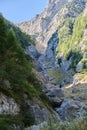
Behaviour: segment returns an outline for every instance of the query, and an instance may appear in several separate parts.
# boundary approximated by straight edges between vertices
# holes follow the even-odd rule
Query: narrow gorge
[[[0,36],[0,48],[2,48],[0,54],[0,121],[0,129],[3,130],[87,130],[87,0],[48,0],[48,4],[44,10],[41,14],[37,14],[34,18],[29,21],[22,22],[14,25],[14,24],[8,21],[0,14],[0,29],[1,27]]]
[[[36,68],[36,71],[38,71],[39,75],[43,75],[47,82],[45,84],[40,77],[38,78],[42,83],[43,89],[46,94],[49,98],[52,103],[53,107],[53,109],[57,112],[59,117],[64,120],[71,117],[71,118],[76,117],[81,117],[83,113],[82,108],[87,106],[86,105],[82,100],[81,98],[86,98],[86,95],[83,94],[79,95],[80,88],[84,86],[81,82],[86,77],[87,73],[77,73],[82,71],[84,67],[87,68],[87,62],[86,64],[87,58],[87,54],[86,50],[87,46],[85,43],[87,39],[86,36],[86,29],[87,23],[86,14],[87,16],[86,7],[86,0],[77,0],[79,1],[73,0],[70,1],[66,0],[51,0],[53,1],[49,1],[47,6],[43,12],[39,15],[38,15],[30,21],[19,24],[18,25],[20,28],[28,34],[30,34],[34,37],[37,42],[36,43],[36,49],[39,51],[37,55],[36,53],[34,58],[36,62],[34,64]],[[30,54],[30,47],[28,47],[27,52],[27,54]],[[79,76],[85,77],[83,79],[79,80]],[[74,94],[76,94],[77,95],[75,100]],[[71,93],[68,96],[67,93]],[[39,55],[39,57],[35,56]]]

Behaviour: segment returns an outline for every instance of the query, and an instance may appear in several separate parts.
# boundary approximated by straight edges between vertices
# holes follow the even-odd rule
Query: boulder
[[[32,117],[34,117],[36,123],[39,124],[42,122],[46,121],[50,119],[53,119],[52,112],[53,114],[57,119],[59,117],[55,115],[57,114],[50,108],[51,109],[51,113],[47,108],[47,107],[42,104],[41,103],[40,101],[34,98],[32,101],[30,100],[25,96],[25,106],[27,106],[27,110],[30,111],[28,112],[32,114]]]
[[[67,73],[67,71],[72,62],[71,58],[70,60],[64,60],[62,57],[60,65],[63,72],[63,73]]]
[[[82,71],[84,63],[81,62],[81,61],[77,64],[76,69],[77,73],[78,72]]]
[[[47,91],[46,92],[46,93],[53,89],[61,88],[60,87],[60,85],[56,84],[58,85],[50,84],[52,83],[49,83],[45,84],[45,87]]]
[[[61,90],[63,89],[57,88],[49,90],[50,91],[46,94],[50,97],[63,97],[64,95],[63,91]]]
[[[57,97],[53,97],[55,98],[52,97],[50,98],[49,98],[51,102],[53,108],[58,107],[60,107],[63,101],[64,100]]]
[[[56,111],[59,115],[62,120],[66,120],[67,118],[71,118],[80,117],[81,112],[80,114],[80,112],[81,105],[84,105],[82,103],[80,106],[80,102],[78,101],[76,101],[68,99],[64,99],[64,101],[62,103],[61,107],[59,108],[54,109],[56,110]]]

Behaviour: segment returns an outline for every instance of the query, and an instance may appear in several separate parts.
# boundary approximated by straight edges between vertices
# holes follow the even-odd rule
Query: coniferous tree
[[[7,39],[7,31],[4,19],[2,15],[0,15],[0,60],[2,56],[5,52]]]
[[[16,60],[17,61],[20,63],[21,61],[21,63],[25,62],[25,55],[23,50],[21,46],[18,42],[16,38],[15,33],[12,28],[11,30],[10,28],[9,34],[8,32],[7,45],[7,55],[5,56],[11,57],[9,58],[14,57]]]

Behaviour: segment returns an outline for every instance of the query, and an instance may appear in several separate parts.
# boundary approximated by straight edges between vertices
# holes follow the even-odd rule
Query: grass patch
[[[76,98],[80,96],[82,97],[81,100],[82,102],[86,102],[87,98],[87,72],[85,71],[78,73],[74,76],[75,84],[73,85],[74,84],[66,85],[66,86],[62,88],[64,92],[64,95],[67,97],[72,98],[70,99]],[[76,92],[73,93],[72,90],[73,89],[75,88]]]
[[[62,70],[59,68],[57,69],[49,69],[47,72],[48,76],[51,78],[52,78],[51,84],[52,83],[59,83],[57,84],[61,83],[61,81],[65,78],[71,77],[68,75],[63,74]]]
[[[68,122],[63,123],[65,122],[57,122],[53,123],[50,121],[49,121],[47,126],[43,126],[45,127],[40,129],[41,130],[87,130],[87,118],[83,118],[83,119],[74,120],[74,121],[68,123]]]

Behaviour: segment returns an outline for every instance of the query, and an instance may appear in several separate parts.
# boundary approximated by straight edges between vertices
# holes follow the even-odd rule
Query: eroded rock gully
[[[79,95],[79,91],[78,91],[77,87],[80,82],[80,79],[74,76],[75,72],[71,69],[72,70],[68,70],[68,68],[71,63],[71,59],[68,61],[64,61],[63,58],[60,64],[59,64],[56,59],[56,48],[58,44],[58,37],[57,30],[52,36],[48,43],[48,46],[44,55],[42,54],[40,55],[34,48],[35,52],[33,56],[34,62],[34,67],[37,69],[34,69],[34,73],[35,73],[39,81],[41,82],[43,90],[49,98],[50,101],[52,105],[53,110],[55,110],[58,115],[59,116],[61,120],[66,120],[69,118],[75,118],[82,117],[84,113],[85,112],[83,108],[87,107],[85,103],[87,100],[87,98],[86,98],[84,103],[83,100],[85,97],[84,93]],[[29,49],[29,47],[28,46],[27,54],[30,54]],[[75,96],[74,98],[73,94],[77,94],[76,98]],[[70,88],[68,91],[67,86],[71,87]],[[77,79],[78,79],[78,83],[77,84]],[[70,92],[69,93],[69,94],[66,93]]]

